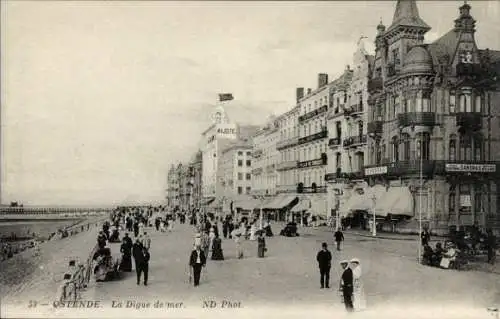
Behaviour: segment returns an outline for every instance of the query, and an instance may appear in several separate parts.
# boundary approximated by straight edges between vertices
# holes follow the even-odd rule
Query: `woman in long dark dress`
[[[216,234],[214,240],[213,238],[212,251],[212,260],[224,260],[223,251],[221,245],[222,242],[218,235],[219,234]]]
[[[124,238],[120,250],[122,254],[122,257],[120,266],[120,270],[126,272],[131,272],[132,270],[132,265],[131,250],[132,248],[130,242],[128,241]]]

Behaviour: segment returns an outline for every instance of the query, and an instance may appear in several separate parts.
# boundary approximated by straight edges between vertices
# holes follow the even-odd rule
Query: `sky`
[[[293,107],[296,87],[317,88],[317,73],[329,73],[331,79],[340,75],[352,58],[358,39],[366,35],[366,48],[371,52],[377,24],[382,20],[386,26],[390,25],[396,3],[391,1],[311,2],[177,2],[24,1],[1,1],[1,64],[1,139],[1,199],[2,203],[18,201],[28,205],[101,205],[131,203],[162,202],[165,197],[167,171],[172,163],[189,160],[197,149],[201,132],[208,127],[212,110],[218,93],[232,93],[236,99],[230,105],[233,122],[263,124],[270,114],[280,114]],[[476,40],[480,48],[500,49],[498,18],[500,14],[498,1],[485,2],[469,1],[477,26]],[[419,1],[420,16],[433,28],[426,36],[427,42],[434,40],[452,28],[461,1]]]

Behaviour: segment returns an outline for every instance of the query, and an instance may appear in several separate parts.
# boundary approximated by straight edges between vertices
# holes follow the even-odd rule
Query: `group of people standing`
[[[340,261],[342,272],[340,277],[339,290],[342,295],[342,300],[348,312],[362,310],[366,308],[366,302],[363,285],[361,278],[362,273],[359,259],[354,258],[349,261],[345,260]],[[328,246],[326,242],[322,243],[322,249],[317,254],[316,259],[318,263],[320,274],[320,281],[321,289],[330,289],[330,273],[333,256],[328,249]],[[337,244],[337,249],[340,250],[340,243],[344,238],[337,234],[335,236]]]

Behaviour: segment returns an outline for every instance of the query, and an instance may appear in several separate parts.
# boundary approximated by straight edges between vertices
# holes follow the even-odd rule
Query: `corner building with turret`
[[[375,57],[370,69],[368,84],[367,164],[364,169],[364,177],[370,189],[385,187],[384,192],[365,192],[357,197],[361,200],[374,202],[372,209],[363,216],[367,223],[376,215],[378,227],[396,231],[417,231],[420,218],[433,232],[444,233],[456,229],[465,229],[475,224],[482,228],[492,228],[498,235],[500,228],[500,87],[499,83],[500,65],[500,51],[477,48],[475,40],[475,21],[471,15],[471,5],[463,4],[451,30],[432,43],[425,44],[425,35],[432,28],[420,17],[415,1],[398,1],[392,23],[387,29],[381,22],[377,29]]]

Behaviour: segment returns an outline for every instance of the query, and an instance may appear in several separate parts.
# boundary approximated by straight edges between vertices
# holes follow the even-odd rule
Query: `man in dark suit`
[[[339,227],[335,233],[334,235],[337,246],[337,250],[340,251],[341,249],[341,242],[344,241],[344,236],[342,232]]]
[[[327,243],[322,243],[322,250],[319,251],[317,255],[317,261],[319,265],[320,273],[320,280],[321,288],[329,288],[329,280],[331,264],[332,256],[330,252],[327,248]]]
[[[353,274],[352,269],[348,267],[348,263],[347,259],[340,262],[340,263],[344,271],[343,271],[340,283],[340,289],[343,294],[344,303],[347,311],[350,312],[354,310],[352,297],[353,293]]]
[[[189,265],[192,269],[193,272],[194,286],[199,286],[200,276],[202,267],[204,267],[206,263],[206,257],[204,253],[199,245],[197,245],[195,249],[192,252],[190,258]]]
[[[148,251],[145,247],[142,247],[141,251],[137,253],[135,257],[136,265],[137,281],[137,285],[139,285],[140,284],[141,274],[144,273],[144,285],[147,286],[148,279],[149,265],[150,255]]]

